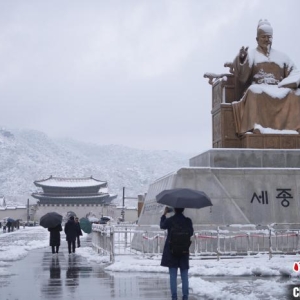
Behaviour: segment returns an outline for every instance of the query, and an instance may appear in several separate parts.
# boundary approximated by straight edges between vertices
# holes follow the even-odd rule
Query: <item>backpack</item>
[[[170,249],[171,253],[175,256],[180,256],[184,255],[189,254],[189,248],[191,244],[190,233],[190,227],[188,221],[188,219],[186,219],[182,222],[178,223],[173,221],[172,224],[172,228],[170,232]]]

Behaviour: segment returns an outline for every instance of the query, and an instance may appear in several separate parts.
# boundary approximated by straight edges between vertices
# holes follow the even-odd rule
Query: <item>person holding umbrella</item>
[[[58,224],[58,225],[52,228],[48,228],[48,230],[50,233],[50,245],[52,248],[52,254],[58,254],[60,245],[60,231],[62,231],[62,227],[61,224]]]
[[[54,254],[59,252],[60,242],[60,231],[62,231],[62,225],[61,227],[62,219],[62,215],[61,215],[56,212],[48,212],[40,218],[40,225],[44,227],[45,228],[47,228],[50,233],[50,245],[52,248],[52,253]]]
[[[65,226],[64,230],[66,235],[66,239],[68,243],[68,249],[70,255],[72,251],[74,254],[75,252],[75,244],[78,232],[78,228],[74,220],[74,216],[72,214],[69,219]]]
[[[192,208],[199,209],[213,205],[210,198],[203,191],[195,190],[188,188],[173,188],[175,189],[163,190],[156,197],[157,203],[168,205],[175,208],[175,215],[169,218],[166,218],[166,214],[170,212],[169,207],[166,207],[164,213],[161,218],[160,225],[160,229],[167,229],[168,231],[167,237],[164,248],[161,262],[161,266],[169,267],[170,279],[170,285],[172,296],[172,300],[177,300],[177,273],[179,267],[182,281],[182,288],[183,300],[187,300],[189,292],[188,272],[189,266],[189,247],[191,243],[190,239],[192,236],[194,231],[192,222],[190,218],[186,218],[183,214],[184,208]]]
[[[193,226],[191,219],[184,216],[183,214],[184,208],[174,208],[175,212],[175,215],[167,219],[166,216],[170,211],[169,207],[165,207],[164,213],[161,217],[160,226],[161,229],[167,229],[168,233],[164,247],[161,263],[161,266],[168,267],[170,276],[170,287],[172,296],[172,300],[177,300],[177,273],[179,267],[182,283],[182,288],[183,300],[188,300],[189,290],[188,274],[189,264],[189,252],[183,254],[179,254],[172,252],[171,245],[171,237],[173,230],[179,226],[183,225],[187,230],[189,240],[192,236],[194,231]]]

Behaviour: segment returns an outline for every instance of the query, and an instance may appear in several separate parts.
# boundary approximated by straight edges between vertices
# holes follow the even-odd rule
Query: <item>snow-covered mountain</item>
[[[122,200],[122,188],[125,187],[125,196],[134,197],[147,191],[149,184],[156,179],[189,164],[188,160],[193,155],[169,151],[160,151],[140,150],[118,145],[98,145],[66,139],[55,140],[50,138],[42,132],[30,130],[9,129],[0,129],[0,196],[4,195],[8,204],[19,204],[24,205],[32,192],[38,190],[32,182],[47,178],[51,175],[65,177],[87,177],[92,175],[96,179],[108,181],[109,193],[118,194],[117,202]]]

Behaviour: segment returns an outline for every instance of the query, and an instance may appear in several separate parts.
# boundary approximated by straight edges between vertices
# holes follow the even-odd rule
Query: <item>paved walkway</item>
[[[142,299],[157,300],[170,299],[169,284],[169,278],[167,274],[119,273],[112,273],[104,272],[103,267],[90,263],[80,255],[69,255],[66,246],[66,242],[62,242],[62,246],[58,255],[53,256],[49,247],[35,250],[30,253],[23,259],[12,263],[11,269],[14,275],[12,276],[0,277],[0,300],[31,300],[48,299],[55,300],[57,299],[66,300],[70,299],[75,300],[107,300],[112,299],[127,300],[125,299],[136,300]],[[82,246],[91,241],[82,241]],[[198,299],[191,296],[190,300]]]

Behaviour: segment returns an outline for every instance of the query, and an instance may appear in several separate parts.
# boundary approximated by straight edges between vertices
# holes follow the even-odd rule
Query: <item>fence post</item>
[[[271,229],[269,226],[269,261],[272,257],[272,242],[271,233]]]
[[[110,255],[110,260],[113,264],[115,261],[115,252],[114,237],[114,228],[112,225],[110,228],[110,242],[111,246]]]
[[[251,252],[250,242],[250,238],[249,233],[246,233],[247,237],[247,254],[248,256],[250,251]]]
[[[194,231],[194,253],[196,257],[198,254],[198,246],[196,233]]]
[[[217,228],[217,259],[219,262],[220,258],[220,242],[219,229],[219,225]]]

